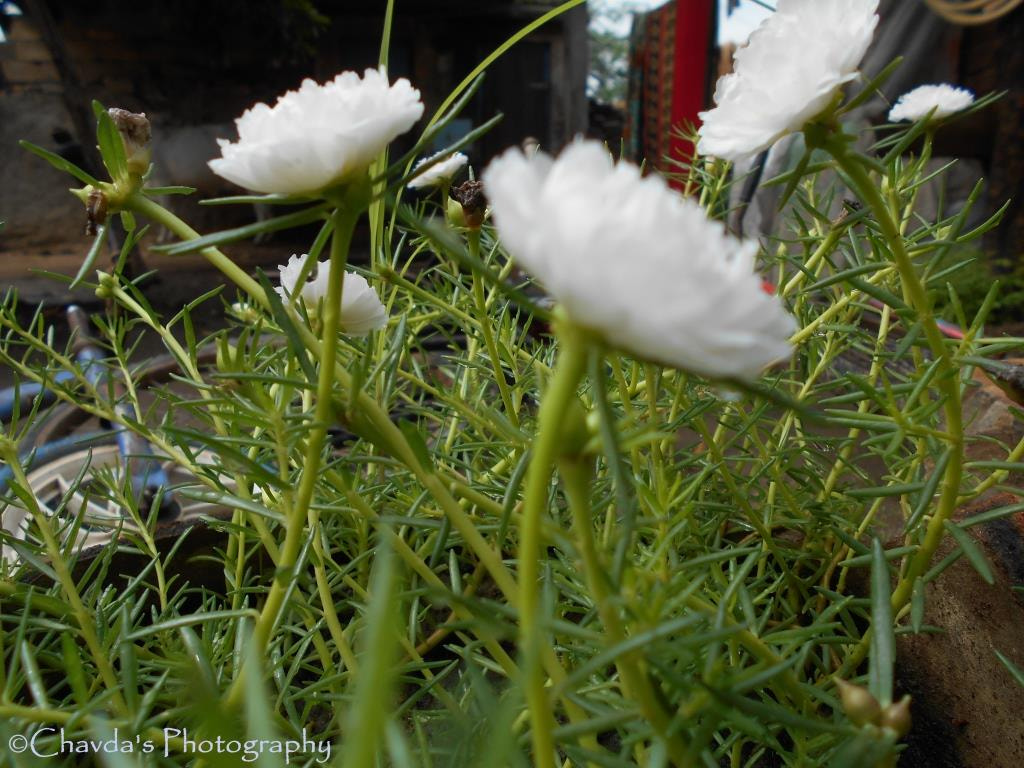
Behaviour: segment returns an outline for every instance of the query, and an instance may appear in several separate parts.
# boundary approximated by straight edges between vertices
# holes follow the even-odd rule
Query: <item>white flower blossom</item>
[[[345,333],[355,336],[361,336],[384,327],[387,322],[387,313],[376,292],[361,275],[346,271],[343,279],[340,327]],[[326,299],[330,274],[330,261],[319,261],[300,292],[301,298],[310,310],[315,309],[321,300]],[[289,300],[293,294],[309,254],[291,255],[286,265],[279,265],[280,275],[280,286],[275,289],[284,300]]]
[[[722,223],[711,221],[696,203],[672,191],[660,176],[642,177],[637,166],[623,162],[614,165],[607,151],[596,141],[576,141],[556,161],[542,151],[531,157],[514,148],[492,162],[482,177],[501,240],[518,264],[536,276],[575,324],[599,333],[607,342],[639,357],[714,377],[754,379],[764,367],[791,354],[788,339],[796,326],[778,298],[765,293],[755,269],[756,242],[743,242],[727,234]]]
[[[411,180],[407,186],[413,189],[435,187],[450,181],[468,162],[468,157],[460,152],[456,152],[446,159],[439,162]],[[441,152],[430,157],[420,160],[413,169],[415,170],[441,156]]]
[[[878,19],[876,12],[878,0],[778,0],[776,12],[766,19],[734,56],[734,71],[719,79],[714,96],[716,107],[698,115],[703,123],[699,130],[698,153],[734,161],[747,158],[767,148],[784,135],[797,131],[828,107],[840,87],[857,76],[857,68],[871,41]]]
[[[215,173],[245,188],[263,193],[312,194],[350,179],[366,171],[377,155],[397,136],[408,131],[421,116],[424,108],[418,91],[404,78],[390,85],[384,71],[367,69],[362,79],[355,72],[344,72],[322,86],[306,78],[298,90],[286,92],[273,107],[258,102],[236,120],[239,137],[237,143],[218,138],[222,156],[208,163]]]
[[[974,94],[969,90],[945,84],[922,85],[902,95],[889,113],[889,122],[917,121],[926,117],[934,110],[931,119],[935,120],[946,117],[969,107],[974,101]]]

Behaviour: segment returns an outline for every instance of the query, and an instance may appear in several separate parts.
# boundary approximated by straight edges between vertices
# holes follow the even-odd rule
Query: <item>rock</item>
[[[996,650],[1024,669],[1024,596],[1012,588],[1024,584],[1024,513],[1018,513],[967,529],[991,563],[995,584],[989,585],[963,556],[927,586],[925,623],[941,631],[898,635],[898,685],[912,695],[915,726],[900,765],[933,768],[937,766],[1024,766],[1024,691],[996,656]],[[966,392],[963,406],[967,438],[966,461],[1005,460],[1007,451],[1024,436],[1024,421],[1015,415],[1016,405],[980,370],[974,377],[976,386]],[[992,491],[957,510],[953,520],[960,522],[985,512],[1023,502],[1023,496],[1005,491]],[[956,543],[948,536],[933,559],[936,564],[953,551]],[[892,540],[888,546],[902,545],[902,540]]]

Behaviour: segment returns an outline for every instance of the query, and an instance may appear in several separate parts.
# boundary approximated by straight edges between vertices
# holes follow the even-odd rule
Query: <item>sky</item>
[[[753,0],[741,0],[739,7],[730,16],[726,16],[726,0],[718,0],[720,22],[719,42],[744,42],[749,35],[770,12]],[[647,10],[663,5],[668,0],[598,0],[590,5],[612,9],[626,9]],[[628,15],[616,24],[607,25],[618,34],[625,36],[629,31],[631,21]]]

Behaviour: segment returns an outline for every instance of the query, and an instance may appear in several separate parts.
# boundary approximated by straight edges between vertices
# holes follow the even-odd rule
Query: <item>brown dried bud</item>
[[[125,148],[129,171],[141,175],[147,171],[150,163],[150,152],[149,145],[152,136],[150,122],[144,113],[135,113],[119,108],[109,108],[108,113],[121,135]]]
[[[465,226],[472,229],[478,229],[483,222],[487,204],[487,200],[483,188],[483,183],[479,181],[469,180],[457,187],[453,187],[450,192],[450,197],[461,205],[465,220]]]
[[[105,194],[101,190],[95,189],[91,189],[88,194],[86,203],[87,219],[85,230],[86,234],[91,236],[96,235],[98,231],[98,227],[103,225],[106,221],[107,215],[107,199]]]

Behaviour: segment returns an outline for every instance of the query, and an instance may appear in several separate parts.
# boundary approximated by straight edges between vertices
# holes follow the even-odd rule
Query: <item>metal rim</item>
[[[135,520],[116,499],[112,498],[102,477],[107,474],[117,481],[123,476],[124,462],[116,444],[110,440],[97,444],[83,446],[79,440],[63,454],[51,457],[26,471],[26,478],[33,495],[43,512],[57,523],[58,534],[62,545],[77,551],[108,543],[122,532],[138,531],[138,526]],[[27,540],[34,515],[16,500],[2,511],[3,528],[11,538],[21,541]],[[159,522],[172,521],[178,525],[225,510],[222,505],[184,498],[179,492],[176,496],[179,505],[173,517],[161,517]],[[170,488],[175,490],[199,486],[195,476],[169,459],[157,460],[170,481]],[[8,543],[2,543],[2,557],[10,563],[18,563],[21,559],[15,548]],[[216,466],[215,456],[207,450],[196,454],[196,463]]]

